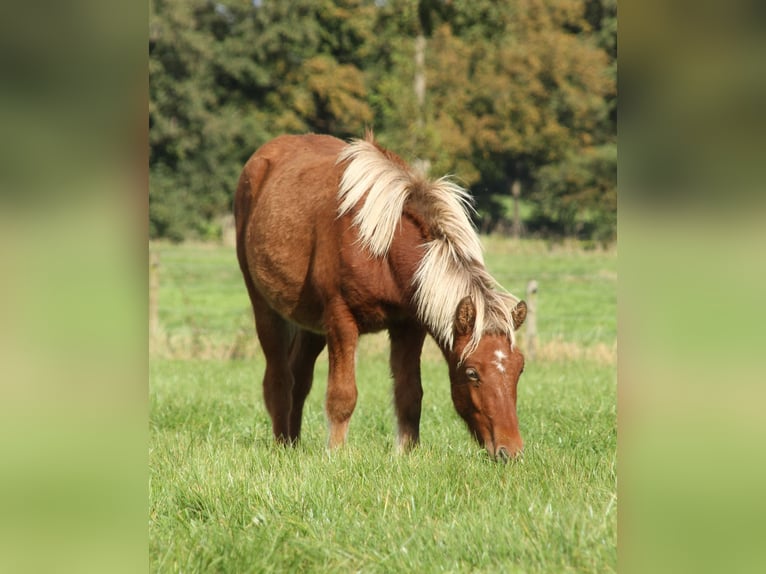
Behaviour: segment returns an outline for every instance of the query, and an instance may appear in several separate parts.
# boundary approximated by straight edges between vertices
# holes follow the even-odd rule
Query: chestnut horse
[[[419,356],[427,333],[434,337],[448,364],[453,404],[479,443],[495,458],[506,460],[523,449],[516,412],[517,383],[525,362],[515,343],[514,332],[526,318],[526,305],[502,289],[485,269],[480,242],[469,218],[470,195],[448,179],[427,180],[408,167],[401,158],[377,145],[371,136],[348,143],[326,135],[281,136],[262,146],[247,162],[240,177],[235,199],[237,254],[255,316],[256,329],[266,360],[263,390],[276,441],[291,444],[300,438],[303,404],[312,385],[315,360],[327,344],[329,365],[326,399],[330,449],[343,444],[356,402],[355,359],[358,336],[387,328],[390,336],[390,356],[399,447],[406,450],[418,443],[422,393]]]

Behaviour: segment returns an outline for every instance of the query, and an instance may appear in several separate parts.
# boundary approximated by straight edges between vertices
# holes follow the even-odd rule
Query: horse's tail
[[[400,158],[376,145],[369,137],[365,140],[354,140],[340,152],[336,164],[346,164],[339,188],[339,217],[357,207],[354,223],[358,228],[361,242],[373,255],[381,257],[388,252],[405,206],[409,202],[423,219],[432,234],[436,237],[446,240],[460,257],[479,262],[483,261],[481,245],[469,215],[472,209],[471,197],[468,192],[445,176],[432,182],[409,168]]]

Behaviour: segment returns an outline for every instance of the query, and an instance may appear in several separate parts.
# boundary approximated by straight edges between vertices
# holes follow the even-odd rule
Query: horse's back
[[[332,136],[317,134],[306,134],[304,135],[283,135],[273,139],[262,146],[254,153],[253,157],[267,158],[272,161],[279,162],[289,162],[295,159],[306,161],[322,158],[326,159],[331,158],[332,162],[346,144],[341,140]]]
[[[334,163],[345,143],[333,137],[313,134],[302,136],[281,136],[262,146],[247,162],[240,178],[235,205],[238,233],[238,254],[243,271],[250,275],[253,285],[272,307],[280,313],[307,328],[321,329],[321,286],[316,284],[315,259],[323,253],[338,253],[335,221],[337,214],[337,193],[340,170]],[[331,273],[335,263],[325,256],[321,263],[324,273]]]

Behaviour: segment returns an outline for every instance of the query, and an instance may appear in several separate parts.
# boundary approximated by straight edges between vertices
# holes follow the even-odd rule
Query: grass
[[[306,404],[303,441],[295,450],[272,446],[269,420],[259,392],[264,365],[260,352],[245,360],[176,359],[161,349],[151,357],[150,552],[153,572],[355,572],[610,572],[616,570],[616,377],[614,361],[552,355],[552,359],[529,362],[519,386],[519,418],[526,445],[523,459],[507,465],[494,464],[473,441],[452,408],[444,362],[432,346],[423,353],[424,403],[420,447],[406,456],[394,451],[395,428],[384,336],[363,337],[358,360],[359,399],[344,450],[327,453],[323,400],[328,363],[320,356],[313,390]],[[506,286],[518,294],[529,277],[541,283],[539,329],[542,342],[562,341],[583,348],[614,344],[615,254],[513,242],[486,238],[488,266]],[[237,328],[242,301],[237,266],[224,248],[157,245],[166,277],[160,292],[160,315],[165,333],[172,337],[188,327],[184,305],[207,301],[209,311],[194,318],[204,336],[223,336],[223,331]]]

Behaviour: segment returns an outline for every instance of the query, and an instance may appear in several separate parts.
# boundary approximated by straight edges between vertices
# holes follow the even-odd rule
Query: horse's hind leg
[[[307,396],[312,386],[314,368],[317,357],[325,347],[326,341],[324,336],[306,331],[299,331],[294,340],[291,350],[289,363],[294,383],[292,391],[292,406],[289,425],[289,438],[291,442],[296,442],[300,437],[302,421],[303,407]]]
[[[292,409],[294,380],[289,364],[289,354],[291,345],[296,334],[296,328],[274,311],[256,291],[251,290],[251,299],[254,310],[257,334],[266,359],[266,368],[263,381],[263,390],[265,403],[272,421],[273,434],[278,443],[287,443],[291,442],[290,427],[290,414]]]
[[[389,330],[391,345],[390,366],[394,380],[394,400],[398,426],[398,446],[400,450],[406,451],[415,446],[419,440],[419,426],[421,414],[422,388],[420,370],[420,358],[426,332],[420,326],[413,324],[405,324],[392,327]]]

